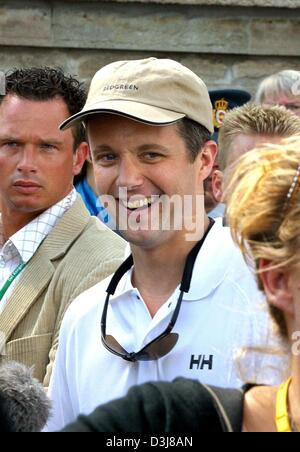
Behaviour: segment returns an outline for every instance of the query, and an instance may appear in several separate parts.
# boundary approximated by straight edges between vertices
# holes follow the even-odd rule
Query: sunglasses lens
[[[137,359],[143,361],[147,361],[156,360],[168,354],[175,346],[178,340],[179,334],[171,333],[166,336],[151,344],[150,344],[143,349],[136,355]]]
[[[116,352],[121,355],[123,354],[126,355],[128,354],[127,351],[122,348],[122,347],[116,340],[113,336],[109,335],[108,334],[105,338],[106,345],[112,350]]]

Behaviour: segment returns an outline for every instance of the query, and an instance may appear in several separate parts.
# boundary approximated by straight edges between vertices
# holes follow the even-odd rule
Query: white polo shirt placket
[[[132,287],[131,282],[131,271],[129,275],[125,275],[126,280],[126,288],[122,295],[116,296],[111,296],[108,310],[107,321],[107,333],[113,336],[127,352],[137,352],[162,333],[167,327],[175,310],[180,291],[176,290],[169,299],[158,311],[152,319],[144,300],[138,290]],[[127,322],[128,315],[131,319],[131,322]],[[132,315],[136,321],[132,322]]]

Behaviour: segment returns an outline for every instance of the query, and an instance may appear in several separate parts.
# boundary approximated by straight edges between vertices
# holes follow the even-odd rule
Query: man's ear
[[[214,170],[212,174],[212,189],[213,195],[216,201],[218,201],[218,203],[221,203],[222,202],[223,194],[223,173],[219,170]]]
[[[293,296],[290,290],[289,285],[289,274],[287,270],[283,268],[272,269],[272,262],[263,259],[260,261],[259,268],[260,270],[265,269],[265,270],[260,276],[269,304],[275,307],[281,311],[285,314],[291,317],[295,315],[293,300]]]
[[[200,171],[201,175],[201,179],[204,180],[209,177],[213,169],[213,167],[217,154],[218,150],[217,145],[214,141],[210,140],[209,139],[204,145],[199,156],[199,157],[201,161],[201,167]]]
[[[73,162],[73,174],[74,176],[78,175],[81,171],[83,166],[89,155],[89,146],[87,142],[81,142],[74,153]]]

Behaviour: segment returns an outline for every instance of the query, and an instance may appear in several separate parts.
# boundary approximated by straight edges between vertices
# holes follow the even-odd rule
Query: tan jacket
[[[34,374],[44,385],[48,386],[57,347],[60,326],[67,307],[78,295],[115,271],[122,261],[124,256],[125,242],[101,223],[97,218],[91,217],[80,198],[78,198],[41,245],[24,271],[7,304],[0,316],[0,334],[5,337],[6,345],[1,355],[1,360],[15,360],[23,363],[28,366],[34,366]]]

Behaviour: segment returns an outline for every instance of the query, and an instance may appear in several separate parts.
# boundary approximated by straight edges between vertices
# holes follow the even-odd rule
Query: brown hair
[[[0,104],[7,95],[14,95],[28,100],[37,101],[47,101],[59,97],[64,100],[71,116],[82,109],[85,103],[87,94],[83,84],[73,77],[65,74],[60,68],[40,67],[30,67],[12,70],[6,73],[5,79],[6,87],[4,96],[0,96]],[[73,128],[74,142],[74,150],[76,150],[80,143],[85,141],[85,129],[81,123]]]
[[[178,132],[182,139],[184,140],[192,163],[195,161],[198,155],[201,151],[205,143],[211,139],[211,135],[209,131],[205,127],[189,118],[184,118],[176,123]]]

